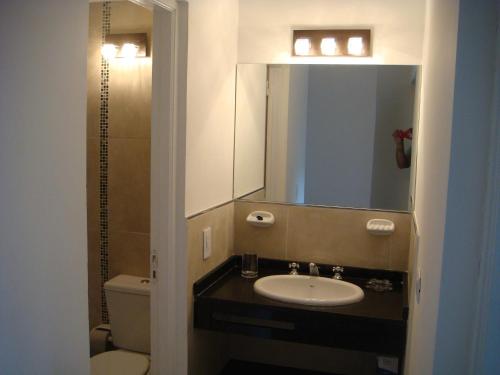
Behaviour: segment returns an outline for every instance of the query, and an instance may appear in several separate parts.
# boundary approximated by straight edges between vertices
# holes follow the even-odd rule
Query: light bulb
[[[336,39],[332,37],[327,37],[329,38],[323,38],[321,42],[321,51],[322,55],[329,56],[333,56],[337,54],[337,48]]]
[[[102,56],[106,59],[111,59],[116,57],[118,50],[117,46],[113,44],[107,43],[108,44],[104,44],[101,48],[101,52]]]
[[[309,38],[297,38],[294,45],[295,54],[299,56],[308,56],[311,48],[311,42]]]
[[[138,46],[132,43],[124,43],[121,49],[121,56],[125,58],[135,58],[138,52]]]
[[[364,52],[363,38],[361,37],[350,37],[348,40],[348,54],[352,55],[356,55],[358,56],[363,54]]]

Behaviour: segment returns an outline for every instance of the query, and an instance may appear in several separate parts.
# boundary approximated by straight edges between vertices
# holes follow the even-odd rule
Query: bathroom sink
[[[361,301],[364,297],[364,293],[362,289],[356,285],[351,283],[339,280],[322,277],[299,275],[274,275],[261,278],[254,283],[254,288],[255,292],[268,298],[284,302],[316,306],[333,306],[349,304]]]

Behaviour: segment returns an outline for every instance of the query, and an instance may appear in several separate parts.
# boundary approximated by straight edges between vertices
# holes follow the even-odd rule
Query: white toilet
[[[145,375],[149,373],[150,361],[150,290],[149,279],[126,275],[120,275],[104,283],[113,344],[118,350],[108,351],[94,356],[90,359],[91,369],[91,375]]]

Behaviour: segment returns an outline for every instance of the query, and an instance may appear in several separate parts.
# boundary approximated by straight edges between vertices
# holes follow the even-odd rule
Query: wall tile
[[[233,225],[234,205],[230,203],[188,220],[187,235],[188,233],[188,273],[190,280],[190,288],[195,281],[224,261],[233,254]],[[202,249],[203,243],[202,230],[210,226],[212,227],[212,256],[206,260],[202,260]]]
[[[410,214],[377,211],[286,205],[267,203],[254,203],[237,201],[235,205],[235,252],[255,251],[262,257],[322,263],[337,264],[360,267],[400,270],[407,271],[410,222]],[[383,218],[393,220],[396,226],[396,232],[390,236],[372,236],[366,230],[366,222],[374,218]],[[246,223],[245,218],[252,210],[268,210],[276,215],[276,224],[270,228],[255,228]]]
[[[87,141],[87,227],[89,231],[99,231],[99,139],[95,138],[89,138]]]
[[[136,139],[110,139],[109,144],[109,222],[110,230],[115,231],[121,231],[145,233],[149,233],[150,227],[150,143],[148,140]]]
[[[151,58],[142,58],[137,60],[132,64],[128,61],[119,59],[110,62],[110,79],[109,88],[110,92],[109,103],[109,136],[112,138],[125,137],[150,139],[151,105],[151,95],[152,91],[151,82],[152,73],[151,68]]]
[[[120,274],[125,274],[143,277],[149,277],[149,261],[150,239],[149,234],[141,233],[120,232],[110,231],[109,240],[109,277],[112,278]]]
[[[87,62],[87,137],[99,137],[100,96],[101,55],[100,50],[102,30],[102,4],[98,3],[91,3],[89,9],[89,28]]]
[[[361,219],[362,211],[306,207],[290,207],[287,258],[293,260],[309,261],[365,267],[384,268],[388,265],[388,248],[387,239],[380,237],[371,237],[364,228],[366,221]]]
[[[248,252],[255,252],[261,257],[280,259],[286,258],[286,245],[287,237],[286,237],[288,222],[288,206],[284,205],[236,201],[235,206],[235,254],[241,254]],[[265,228],[254,227],[250,225],[245,221],[248,214],[257,210],[265,210],[274,214],[276,221],[275,225]]]
[[[100,259],[99,242],[99,233],[95,230],[88,230],[87,234],[88,240],[88,288],[89,310],[89,330],[101,323],[101,280],[99,263]]]

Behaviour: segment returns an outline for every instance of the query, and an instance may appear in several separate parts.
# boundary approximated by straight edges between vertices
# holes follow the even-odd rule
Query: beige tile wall
[[[221,207],[209,211],[187,220],[188,239],[187,243],[188,257],[188,294],[187,299],[189,315],[188,319],[189,367],[189,374],[196,375],[200,374],[207,375],[217,374],[228,359],[228,341],[225,335],[212,332],[193,329],[193,322],[192,309],[193,305],[192,286],[194,282],[223,262],[233,254],[234,212],[234,205],[232,202]],[[205,261],[202,256],[202,230],[208,227],[212,227],[212,256]]]
[[[235,204],[235,253],[255,252],[261,257],[343,265],[371,268],[378,268],[404,271],[408,270],[408,258],[411,214],[337,208],[312,207],[265,203],[258,203],[238,201]],[[390,236],[374,236],[367,233],[365,227],[368,220],[374,218],[390,219],[395,223],[396,231]],[[256,210],[266,210],[275,214],[276,222],[272,227],[266,228],[253,227],[247,224],[245,219],[249,213]]]
[[[149,276],[150,190],[150,124],[151,102],[151,58],[142,58],[132,62],[118,59],[110,62],[109,93],[108,201],[109,215],[109,278],[123,274],[142,276]],[[89,258],[89,320],[90,328],[100,324],[100,303],[99,238],[99,144],[100,86],[101,4],[93,2],[90,6],[90,20],[88,54],[87,153],[87,195]],[[141,7],[125,2],[113,2],[111,12],[111,32],[151,32],[152,13]]]

